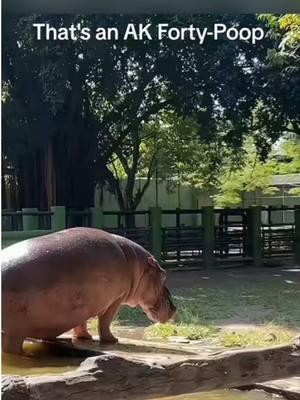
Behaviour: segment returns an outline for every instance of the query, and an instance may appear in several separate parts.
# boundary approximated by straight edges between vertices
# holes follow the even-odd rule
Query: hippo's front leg
[[[85,339],[92,340],[93,338],[88,331],[87,326],[87,322],[85,322],[80,325],[76,326],[73,331],[73,338],[78,339]]]
[[[25,339],[25,337],[21,335],[15,334],[9,334],[7,331],[6,333],[2,333],[2,348],[3,352],[8,353],[14,354],[18,355],[23,353],[23,342]]]
[[[117,343],[118,339],[111,333],[110,326],[112,322],[116,316],[120,308],[122,301],[118,298],[105,312],[105,313],[98,316],[98,331],[101,344],[102,343]]]

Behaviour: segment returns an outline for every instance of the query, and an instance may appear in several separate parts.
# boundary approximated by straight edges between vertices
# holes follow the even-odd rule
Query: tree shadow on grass
[[[203,288],[177,289],[173,290],[173,300],[177,307],[177,312],[175,318],[175,323],[182,324],[217,325],[232,321],[233,320],[238,321],[242,324],[271,324],[288,327],[300,327],[300,289],[298,285],[292,285],[285,282],[278,282],[270,284],[252,285],[242,285],[240,283],[231,287],[221,288]],[[149,326],[151,323],[139,308],[133,309],[127,307],[123,307],[117,318],[117,325],[127,327],[131,326],[142,327]]]

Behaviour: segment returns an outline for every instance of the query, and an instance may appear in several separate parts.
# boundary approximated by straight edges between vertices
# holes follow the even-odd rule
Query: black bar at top
[[[83,0],[2,0],[2,9],[3,13],[18,14],[30,14],[34,13],[57,14],[69,13],[92,14],[112,13],[121,14],[156,14],[160,13],[167,14],[214,13],[222,14],[227,13],[300,13],[300,0],[198,0]]]

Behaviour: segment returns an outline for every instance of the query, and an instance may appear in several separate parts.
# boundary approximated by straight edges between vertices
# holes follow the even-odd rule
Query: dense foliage
[[[11,17],[5,20],[3,36],[3,151],[4,199],[9,199],[8,207],[64,205],[79,208],[92,205],[95,183],[107,183],[118,198],[120,207],[134,209],[139,203],[153,173],[180,179],[184,176],[197,185],[215,185],[215,174],[225,158],[236,159],[246,136],[253,136],[260,157],[266,157],[271,145],[288,130],[299,134],[299,44],[299,21],[296,17],[208,15],[192,16],[125,16],[59,15],[47,16]],[[191,41],[150,40],[83,41],[37,41],[32,22],[48,22],[56,28],[76,24],[93,28],[100,26],[116,26],[122,31],[128,23],[152,23],[153,28],[161,21],[177,26],[197,25],[210,27],[216,22],[246,26],[263,25],[268,32],[267,37],[255,45],[244,41],[208,40],[203,46]],[[135,178],[142,175],[147,177],[144,188],[135,189]],[[128,180],[124,191],[120,186],[120,179],[123,175]]]

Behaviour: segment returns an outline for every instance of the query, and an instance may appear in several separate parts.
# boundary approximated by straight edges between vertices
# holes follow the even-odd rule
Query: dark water
[[[2,374],[17,375],[25,376],[32,375],[56,375],[76,369],[85,358],[92,355],[87,352],[78,350],[74,354],[74,350],[64,348],[56,344],[34,343],[27,342],[24,346],[25,355],[19,356],[2,353]],[[164,400],[269,400],[274,398],[270,395],[259,391],[243,392],[235,390],[223,390],[221,391],[215,391],[204,393],[164,398]],[[284,398],[276,396],[277,400]]]
[[[269,394],[259,391],[253,391],[245,392],[247,391],[229,390],[223,390],[221,391],[215,391],[209,392],[190,395],[185,395],[160,399],[161,400],[269,400],[273,399],[279,400],[284,398],[280,396],[275,397]]]
[[[90,355],[83,352],[76,352],[76,354],[72,353],[71,350],[65,349],[55,344],[33,343],[26,342],[24,345],[24,355],[13,355],[5,353],[2,353],[2,374],[17,375],[25,376],[26,375],[50,375],[64,373],[76,369],[85,358]]]

